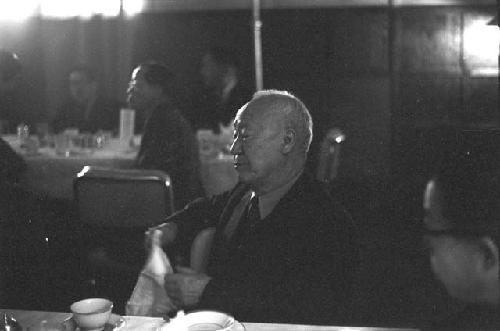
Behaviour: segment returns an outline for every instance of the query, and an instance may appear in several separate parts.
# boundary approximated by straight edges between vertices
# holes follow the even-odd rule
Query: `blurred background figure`
[[[213,47],[206,52],[201,61],[200,74],[203,86],[200,91],[196,91],[199,95],[195,97],[194,105],[191,112],[188,116],[194,129],[211,129],[218,134],[221,125],[224,126],[232,125],[232,121],[238,110],[243,104],[251,98],[253,92],[242,84],[239,74],[239,61],[235,52],[229,49],[220,47]]]
[[[57,133],[68,128],[75,128],[82,132],[94,133],[99,130],[103,130],[117,132],[119,121],[119,110],[124,105],[115,100],[105,96],[101,89],[94,72],[90,67],[83,65],[78,65],[71,69],[68,76],[69,97],[58,109],[55,117],[52,123],[52,129]]]
[[[26,161],[12,149],[9,144],[0,137],[0,305],[6,305],[20,307],[40,307],[44,298],[42,294],[47,274],[46,269],[48,264],[45,258],[46,238],[43,220],[49,217],[51,206],[50,202],[45,199],[21,188],[18,184],[27,168]],[[1,121],[9,133],[24,116],[22,107],[27,99],[21,97],[26,93],[32,93],[21,84],[21,73],[22,65],[15,53],[0,50],[0,107]]]
[[[0,133],[6,133],[15,132],[15,128],[18,123],[22,121],[22,116],[21,111],[24,110],[24,100],[21,89],[19,88],[21,84],[22,65],[18,57],[15,53],[5,50],[0,50]]]
[[[485,169],[483,161],[472,158],[473,153],[459,153],[450,158],[427,184],[423,200],[424,214],[424,240],[430,252],[430,263],[436,278],[443,284],[450,296],[467,305],[465,309],[460,311],[456,315],[436,323],[432,328],[459,329],[498,329],[500,325],[499,303],[500,299],[499,271],[500,223],[500,172],[498,168]]]
[[[143,136],[135,167],[145,169],[155,169],[164,171],[171,177],[175,200],[175,208],[181,208],[189,201],[201,195],[201,186],[199,178],[199,166],[198,145],[191,127],[178,108],[175,98],[175,87],[174,76],[164,65],[157,62],[147,62],[140,65],[133,71],[127,92],[130,107],[145,116],[146,120]]]

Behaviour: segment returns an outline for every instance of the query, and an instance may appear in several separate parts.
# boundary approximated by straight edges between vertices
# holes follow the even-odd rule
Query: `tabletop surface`
[[[377,327],[349,327],[327,326],[298,325],[292,324],[260,323],[252,323],[242,322],[243,330],[248,331],[320,331],[399,331],[407,330],[410,331],[415,329],[375,328]],[[9,314],[17,320],[24,329],[37,324],[44,320],[54,323],[61,323],[66,319],[71,317],[71,313],[17,310],[5,309],[0,309],[0,313],[4,313]],[[130,316],[124,316],[125,323],[119,331],[146,330],[156,330],[166,322],[161,318]]]
[[[56,153],[56,149],[53,147],[40,147],[35,150],[30,152],[20,146],[22,145],[16,135],[3,135],[2,138],[17,152],[22,155],[26,160],[41,159],[58,159],[62,160],[83,159],[134,159],[138,151],[138,146],[131,146],[122,142],[116,138],[112,138],[107,141],[106,145],[101,148],[86,149],[84,148],[73,148],[68,153],[63,155]]]

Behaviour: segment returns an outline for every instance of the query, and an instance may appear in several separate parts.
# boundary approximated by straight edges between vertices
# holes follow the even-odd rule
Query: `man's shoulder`
[[[284,198],[282,202],[284,208],[281,210],[288,210],[289,215],[297,215],[297,217],[302,217],[303,222],[309,225],[326,226],[334,225],[344,227],[353,228],[354,224],[352,218],[339,200],[330,195],[328,191],[322,183],[316,180],[308,173],[304,173],[297,181]]]
[[[304,172],[286,195],[292,199],[301,200],[303,205],[310,206],[325,206],[326,208],[330,208],[337,203],[333,198],[327,191],[322,183],[314,179],[312,175],[306,172]]]

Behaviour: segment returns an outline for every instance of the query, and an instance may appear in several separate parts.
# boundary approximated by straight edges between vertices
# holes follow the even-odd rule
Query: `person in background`
[[[27,92],[22,85],[22,65],[18,57],[15,53],[5,50],[0,50],[0,133],[15,133],[16,127],[20,122],[26,122],[26,113],[29,107],[27,103],[31,100],[25,96]]]
[[[193,109],[189,117],[194,129],[212,129],[215,133],[219,133],[220,126],[227,126],[231,124],[236,112],[244,103],[250,99],[252,92],[243,85],[240,78],[239,67],[239,61],[236,55],[232,50],[221,47],[213,47],[206,52],[201,60],[200,74],[203,86],[200,92],[195,98]]]
[[[143,136],[135,164],[136,168],[162,170],[171,176],[176,208],[180,208],[189,201],[202,195],[199,177],[199,166],[198,145],[189,123],[182,115],[175,102],[175,86],[173,74],[163,64],[156,62],[147,62],[139,65],[133,71],[127,92],[129,105],[132,109],[145,114],[146,119]]]
[[[179,266],[176,273],[165,276],[166,292],[178,307],[184,309],[209,309],[227,312],[242,321],[318,324],[340,324],[345,316],[342,312],[346,305],[357,255],[353,225],[342,207],[334,202],[318,182],[303,171],[312,137],[312,119],[306,106],[296,97],[285,91],[268,90],[255,93],[253,98],[238,111],[234,123],[234,141],[231,148],[240,183],[231,191],[215,197],[199,199],[187,205],[184,210],[168,218],[167,222],[155,228],[162,231],[163,244],[174,244],[179,241],[190,241],[201,229],[216,228],[206,274]],[[146,241],[151,240],[151,231],[147,232]]]
[[[471,153],[457,153],[446,161],[426,185],[423,202],[424,214],[424,240],[430,252],[430,263],[435,276],[445,287],[450,296],[466,304],[466,308],[451,318],[435,322],[430,329],[500,329],[499,251],[500,245],[500,170],[483,167],[478,160],[474,160]]]
[[[119,110],[123,106],[120,102],[104,96],[99,89],[99,84],[92,69],[84,65],[78,65],[71,69],[68,76],[68,80],[70,96],[58,109],[52,124],[52,129],[56,134],[69,128],[77,129],[81,132],[94,133],[101,130],[117,132],[119,123]]]

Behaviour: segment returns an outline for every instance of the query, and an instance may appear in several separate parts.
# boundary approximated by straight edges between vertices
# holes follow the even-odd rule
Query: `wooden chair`
[[[320,149],[318,163],[316,173],[316,179],[323,183],[327,184],[334,180],[337,175],[340,162],[340,153],[341,143],[347,138],[341,130],[336,128],[331,128],[327,133],[323,139]]]

